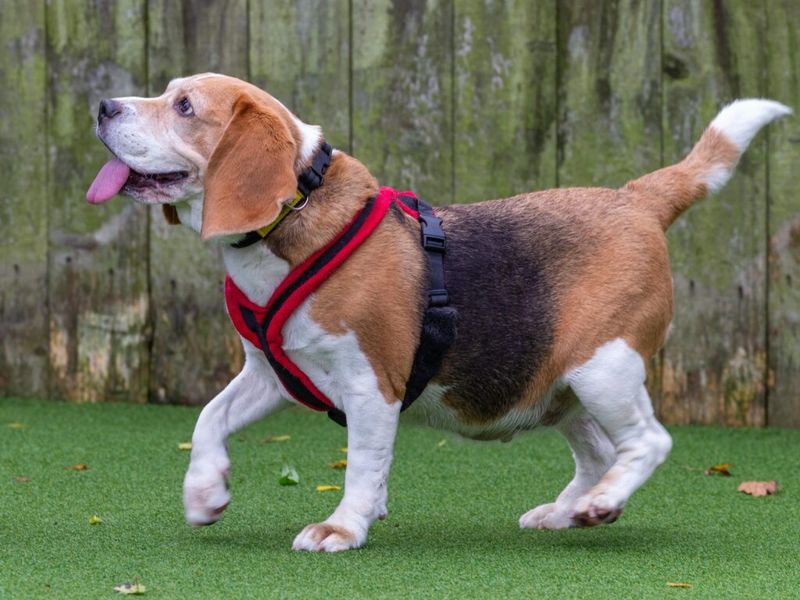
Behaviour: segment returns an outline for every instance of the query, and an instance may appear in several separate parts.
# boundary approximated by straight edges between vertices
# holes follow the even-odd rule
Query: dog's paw
[[[196,527],[211,525],[219,520],[230,502],[230,496],[227,485],[228,469],[204,468],[196,468],[191,465],[184,481],[183,496],[186,520],[189,525]]]
[[[624,507],[624,503],[613,498],[609,494],[601,492],[592,494],[591,492],[578,499],[573,510],[572,517],[577,527],[591,527],[603,524],[610,524],[617,520],[622,513]]]
[[[574,523],[570,515],[570,511],[566,510],[555,503],[549,503],[537,507],[529,511],[520,517],[519,522],[520,528],[527,529],[563,529],[573,527]]]
[[[334,552],[357,548],[363,545],[366,540],[366,535],[359,535],[344,527],[327,523],[310,524],[302,530],[294,540],[292,548],[297,551],[315,551]]]

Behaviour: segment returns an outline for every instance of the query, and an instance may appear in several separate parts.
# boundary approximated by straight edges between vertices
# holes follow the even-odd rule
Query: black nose
[[[99,125],[105,118],[111,119],[122,112],[122,105],[118,102],[112,99],[102,99],[101,101],[97,120]]]

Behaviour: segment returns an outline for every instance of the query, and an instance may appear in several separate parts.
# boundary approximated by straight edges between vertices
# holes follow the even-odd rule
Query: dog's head
[[[101,100],[97,123],[97,135],[116,157],[101,169],[87,193],[87,201],[100,204],[121,192],[143,203],[171,205],[189,200],[202,201],[202,238],[242,233],[267,225],[277,217],[283,204],[295,197],[298,173],[319,145],[322,136],[319,128],[304,124],[267,93],[241,80],[216,74],[204,74],[173,80],[162,95],[154,98],[125,97]]]

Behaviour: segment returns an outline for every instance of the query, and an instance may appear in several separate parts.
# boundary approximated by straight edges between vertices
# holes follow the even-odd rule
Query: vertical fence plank
[[[797,183],[797,171],[800,164],[800,46],[800,4],[792,0],[777,0],[768,3],[768,72],[767,95],[794,108],[795,116],[771,128],[769,142],[769,195],[770,199],[768,263],[769,309],[769,374],[768,421],[770,425],[800,427],[800,195]]]
[[[661,166],[661,24],[660,3],[636,0],[609,0],[589,3],[577,0],[558,3],[559,101],[558,179],[560,187],[577,186],[617,187]],[[660,362],[656,356],[648,365],[647,385],[657,410],[661,399]]]
[[[448,204],[453,200],[452,117],[452,2],[429,0],[352,0],[353,58],[353,154],[365,163],[382,184],[414,190],[423,198],[434,204]]]
[[[661,107],[660,98],[660,3],[637,0],[607,0],[589,3],[576,0],[559,2],[559,38],[560,72],[559,107],[560,117],[558,179],[561,186],[590,186],[617,187],[660,166]]]
[[[224,311],[223,288],[224,273],[218,248],[211,244],[202,244],[197,234],[184,227],[168,226],[157,208],[151,214],[150,265],[153,336],[150,398],[158,402],[203,403],[221,389],[240,368],[242,360],[240,342]],[[248,74],[248,20],[246,0],[238,0],[210,3],[199,0],[149,0],[149,94],[160,94],[171,79],[200,72],[212,71],[247,79]]]
[[[491,3],[480,0],[455,2],[454,25],[455,49],[454,114],[455,140],[453,151],[455,167],[454,193],[456,202],[468,202],[502,197],[556,186],[556,3],[551,1],[504,0]]]
[[[44,126],[46,111],[46,84],[44,3],[25,0],[10,0],[2,4],[0,22],[0,180],[0,253],[3,259],[0,265],[0,395],[46,395],[48,390],[48,328],[46,287],[47,236],[46,133]]]
[[[304,122],[322,125],[326,140],[334,146],[349,151],[350,137],[350,79],[349,0],[311,0],[272,2],[253,0],[250,5],[250,76],[253,83],[265,89],[281,101]]]
[[[673,422],[744,424],[760,425],[764,423],[765,323],[765,230],[766,204],[765,135],[760,134],[737,167],[737,174],[723,191],[689,210],[670,230],[669,241],[674,280],[676,306],[673,331],[664,351],[662,412]],[[764,6],[760,3],[695,2],[690,0],[665,0],[664,15],[665,120],[664,159],[667,164],[677,161],[686,154],[723,104],[737,97],[764,95],[766,32]]]
[[[89,206],[84,199],[86,188],[109,154],[94,136],[93,127],[99,101],[104,96],[143,93],[145,80],[145,28],[143,0],[97,0],[93,3],[54,1],[47,3],[50,164],[49,183],[50,241],[48,273],[49,284],[51,385],[54,396],[81,401],[125,400],[140,401],[146,400],[148,353],[146,326],[148,307],[147,282],[147,210],[128,201],[116,200],[102,206]]]

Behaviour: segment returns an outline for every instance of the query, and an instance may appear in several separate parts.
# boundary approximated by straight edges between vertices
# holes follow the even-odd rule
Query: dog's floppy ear
[[[235,104],[233,114],[221,138],[212,153],[206,170],[201,235],[204,240],[219,235],[243,233],[266,226],[278,217],[283,203],[295,197],[297,182],[294,166],[296,154],[296,144],[290,130],[281,116],[273,109],[247,95],[242,95]]]

